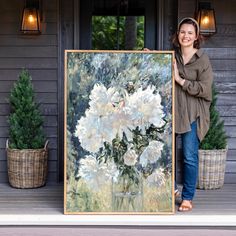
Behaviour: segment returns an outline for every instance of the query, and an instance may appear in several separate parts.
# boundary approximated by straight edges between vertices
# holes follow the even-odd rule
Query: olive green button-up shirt
[[[197,134],[200,141],[204,138],[209,128],[210,122],[210,115],[209,110],[212,98],[212,90],[213,74],[211,65],[208,57],[200,48],[193,56],[188,63],[184,65],[182,56],[180,52],[181,51],[177,51],[175,56],[180,76],[185,80],[185,81],[182,87],[177,83],[175,83],[175,132],[181,134],[187,132],[191,130],[190,126],[192,122],[197,121]]]

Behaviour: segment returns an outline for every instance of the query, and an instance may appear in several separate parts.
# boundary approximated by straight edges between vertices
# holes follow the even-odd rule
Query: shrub
[[[219,113],[216,108],[217,97],[217,93],[218,94],[214,85],[213,84],[212,91],[212,102],[210,108],[210,126],[207,134],[203,140],[200,145],[200,149],[207,150],[221,149],[225,149],[227,146],[227,137],[224,128],[224,121],[221,121]]]
[[[34,149],[43,148],[45,141],[45,137],[43,133],[43,119],[40,113],[39,108],[39,104],[35,103],[34,89],[33,91],[32,79],[28,71],[23,69],[20,74],[17,83],[16,81],[13,88],[11,91],[9,101],[11,110],[10,114],[8,118],[9,126],[9,147],[16,149]]]

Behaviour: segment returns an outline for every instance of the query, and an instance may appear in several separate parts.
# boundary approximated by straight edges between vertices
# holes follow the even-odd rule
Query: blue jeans
[[[199,142],[200,144],[197,134],[197,123],[195,120],[191,125],[191,131],[187,132],[188,133],[181,134],[182,139],[183,155],[183,182],[182,199],[185,200],[192,200],[194,196],[195,192],[198,174],[198,158]]]

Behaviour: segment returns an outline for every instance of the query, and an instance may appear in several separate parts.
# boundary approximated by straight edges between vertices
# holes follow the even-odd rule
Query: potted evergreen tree
[[[6,144],[9,183],[12,187],[21,188],[36,188],[45,185],[47,173],[47,160],[48,156],[47,143],[43,131],[43,119],[39,110],[39,106],[35,101],[33,88],[30,75],[27,70],[22,70],[17,81],[11,91],[9,100],[11,111],[8,118],[9,126],[9,139]]]
[[[216,108],[217,92],[214,84],[212,90],[212,95],[213,99],[210,108],[210,126],[207,134],[203,140],[200,145],[199,156],[199,166],[198,179],[198,183],[197,187],[201,189],[217,189],[222,187],[224,183],[225,169],[226,160],[227,152],[227,137],[224,128],[224,121],[221,121],[219,113]]]

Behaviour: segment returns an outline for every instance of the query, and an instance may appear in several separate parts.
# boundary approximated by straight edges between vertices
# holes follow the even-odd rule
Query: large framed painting
[[[173,55],[173,51],[112,51],[66,50],[65,55],[65,159],[64,214],[169,214],[174,212],[174,196],[173,192],[174,170],[173,113]]]

